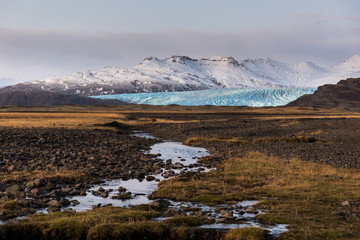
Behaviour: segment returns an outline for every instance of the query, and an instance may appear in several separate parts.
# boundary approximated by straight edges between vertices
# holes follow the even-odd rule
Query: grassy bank
[[[247,157],[227,159],[220,166],[221,170],[203,174],[177,178],[161,182],[159,188],[154,197],[167,197],[178,200],[197,201],[209,204],[227,203],[249,199],[261,199],[259,207],[266,210],[266,214],[260,215],[257,219],[262,222],[273,223],[284,223],[289,224],[289,232],[283,234],[279,239],[360,239],[359,203],[360,197],[360,171],[334,168],[330,166],[306,162],[294,159],[287,160],[268,156],[258,153],[250,153]]]
[[[209,240],[214,239],[219,239],[222,234],[218,232],[205,230],[200,228],[196,228],[201,220],[191,217],[183,217],[167,220],[163,222],[154,221],[153,218],[159,216],[159,213],[151,210],[146,210],[127,209],[116,207],[105,207],[95,210],[79,213],[69,213],[59,212],[50,214],[33,216],[21,221],[21,223],[0,225],[0,237],[3,239],[46,239],[57,240],[55,239],[92,240],[133,239],[205,239]]]

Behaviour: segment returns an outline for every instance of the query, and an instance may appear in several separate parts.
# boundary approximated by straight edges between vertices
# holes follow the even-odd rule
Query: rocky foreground
[[[144,179],[147,175],[151,175],[160,168],[156,160],[150,161],[154,156],[144,153],[140,150],[147,150],[157,140],[135,138],[123,133],[110,130],[84,130],[40,128],[18,129],[0,129],[0,143],[1,147],[0,160],[0,167],[3,180],[0,184],[0,204],[16,199],[22,207],[27,207],[25,213],[30,213],[39,208],[46,208],[51,212],[72,204],[76,206],[77,202],[70,202],[66,197],[78,195],[86,195],[86,191],[92,184],[100,182],[104,179],[111,179],[120,178],[126,180],[131,178]],[[0,217],[4,219],[10,218],[17,214],[22,215],[21,211],[17,213],[7,211],[3,211]],[[119,197],[131,197],[131,193],[125,193],[123,189],[119,189]],[[107,197],[107,193],[101,190],[95,194]]]

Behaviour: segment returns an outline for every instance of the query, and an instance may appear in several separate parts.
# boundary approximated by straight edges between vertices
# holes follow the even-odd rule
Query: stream
[[[124,180],[119,179],[106,181],[102,184],[98,184],[87,190],[87,196],[75,196],[68,199],[74,204],[63,209],[72,209],[78,212],[93,209],[94,206],[102,206],[109,205],[123,207],[129,207],[142,204],[148,204],[151,202],[147,197],[157,189],[159,181],[173,177],[187,171],[203,172],[212,170],[197,164],[197,160],[210,155],[209,151],[203,148],[186,146],[178,142],[167,141],[154,144],[149,151],[144,153],[157,155],[157,158],[165,162],[170,163],[173,168],[160,169],[157,173],[153,175],[151,180],[140,180],[136,179]],[[257,227],[268,230],[271,236],[275,237],[288,230],[285,224],[268,225],[257,222],[256,216],[264,212],[256,208],[256,204],[260,201],[244,201],[240,202],[235,205],[228,205],[210,206],[202,204],[187,202],[181,202],[167,201],[170,203],[168,213],[171,212],[183,215],[200,216],[212,219],[214,223],[200,226],[203,228],[228,229],[234,228]],[[156,138],[147,133],[135,132],[131,136],[146,138]],[[128,195],[130,199],[116,199],[117,194],[121,191]],[[165,214],[166,217],[156,218],[160,221],[169,217]],[[103,197],[98,193],[107,193]],[[42,212],[46,213],[48,211],[44,210]]]

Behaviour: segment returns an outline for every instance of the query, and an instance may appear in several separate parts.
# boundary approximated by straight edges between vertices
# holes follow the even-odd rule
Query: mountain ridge
[[[7,106],[11,105],[20,106],[45,106],[68,105],[120,105],[129,104],[122,101],[113,99],[96,99],[88,97],[80,96],[72,94],[65,94],[46,92],[21,92],[16,91],[10,92],[0,93],[0,106]]]
[[[126,93],[149,92],[186,91],[225,88],[283,87],[317,87],[324,84],[335,83],[340,79],[352,77],[360,77],[360,56],[356,55],[335,66],[321,67],[311,62],[302,62],[294,64],[290,64],[278,61],[271,58],[245,59],[239,61],[232,57],[224,57],[216,56],[208,58],[195,59],[185,56],[174,56],[162,59],[155,57],[146,57],[142,62],[131,68],[108,67],[80,72],[65,76],[54,76],[43,79],[1,88],[0,92],[17,91],[45,91],[86,96]]]
[[[307,94],[300,97],[294,101],[290,102],[285,106],[292,107],[310,107],[333,108],[347,108],[349,109],[360,108],[360,78],[350,78],[345,80],[341,80],[336,84],[326,84],[321,86],[312,94]]]

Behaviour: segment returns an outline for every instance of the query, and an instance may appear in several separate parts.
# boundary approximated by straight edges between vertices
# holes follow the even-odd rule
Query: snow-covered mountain
[[[340,64],[332,67],[322,67],[310,62],[304,62],[296,64],[289,64],[274,60],[270,58],[236,60],[231,57],[217,57],[198,59],[194,59],[184,56],[175,56],[164,59],[153,57],[147,57],[139,64],[131,68],[106,67],[101,69],[75,73],[67,76],[53,77],[3,88],[1,91],[17,91],[41,90],[54,92],[73,93],[84,95],[101,95],[121,93],[178,91],[229,88],[287,87],[291,86],[302,87],[316,87],[325,83],[335,83],[342,79],[350,77],[360,77],[360,56],[356,55]]]

